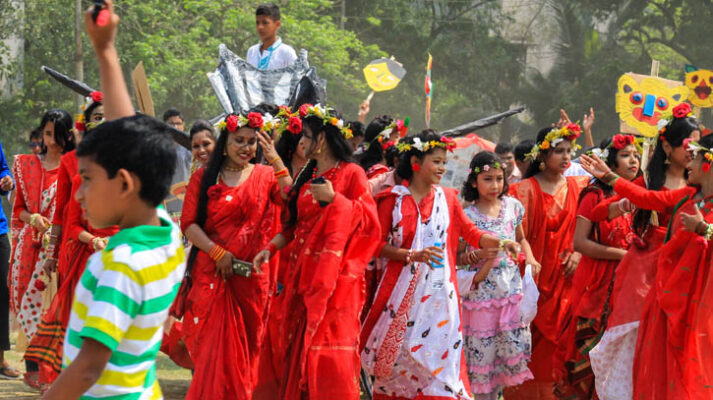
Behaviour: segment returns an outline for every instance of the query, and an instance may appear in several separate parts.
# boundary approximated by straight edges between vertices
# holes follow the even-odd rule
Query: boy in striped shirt
[[[164,323],[181,282],[185,267],[184,251],[178,228],[172,223],[165,210],[157,208],[168,192],[175,162],[175,150],[166,125],[146,116],[138,115],[104,122],[82,141],[77,150],[78,167],[82,182],[75,196],[85,212],[86,219],[96,228],[118,225],[121,230],[111,238],[104,250],[91,256],[76,290],[64,346],[64,370],[45,395],[45,399],[162,399],[156,375],[155,359],[161,343]]]

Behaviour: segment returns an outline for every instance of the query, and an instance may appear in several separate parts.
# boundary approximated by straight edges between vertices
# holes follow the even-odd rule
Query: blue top
[[[1,179],[9,175],[12,179],[12,176],[5,157],[4,152],[2,148],[2,144],[0,142],[0,179]],[[0,207],[0,235],[8,233],[8,222],[2,207]],[[5,196],[9,193],[0,189],[0,196]],[[14,188],[14,179],[13,181],[13,190]]]

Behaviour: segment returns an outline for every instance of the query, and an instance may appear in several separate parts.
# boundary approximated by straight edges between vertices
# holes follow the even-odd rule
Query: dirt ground
[[[191,379],[191,375],[189,371],[176,365],[166,356],[160,352],[157,361],[157,372],[160,384],[165,400],[180,400],[184,399]],[[27,386],[20,380],[15,381],[5,380],[0,380],[0,400],[8,399],[17,400],[35,400],[40,398],[39,392],[32,389]],[[21,354],[12,350],[5,353],[5,356],[12,366],[24,373],[24,362],[21,361]],[[11,340],[14,348],[14,339],[17,333],[13,332],[11,336]]]

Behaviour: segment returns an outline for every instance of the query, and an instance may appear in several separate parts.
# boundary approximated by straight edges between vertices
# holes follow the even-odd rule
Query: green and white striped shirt
[[[163,209],[159,209],[160,226],[140,226],[120,231],[110,239],[104,250],[91,256],[81,280],[77,284],[64,346],[63,365],[67,366],[77,357],[84,338],[91,338],[111,349],[113,353],[100,378],[80,399],[138,400],[163,398],[156,376],[155,360],[161,344],[164,323],[181,282],[185,268],[185,255],[179,230]]]

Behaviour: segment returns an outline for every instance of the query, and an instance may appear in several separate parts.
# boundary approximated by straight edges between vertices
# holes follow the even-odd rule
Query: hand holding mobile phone
[[[326,179],[322,176],[323,177],[318,177],[311,180],[311,184],[324,184],[326,183]],[[321,207],[325,207],[330,204],[329,203],[325,201],[319,201],[320,208]]]

